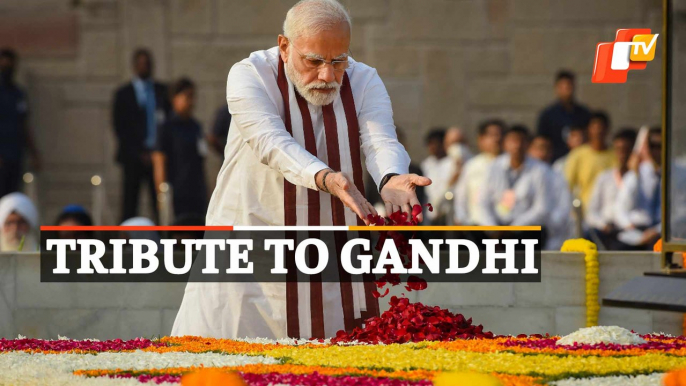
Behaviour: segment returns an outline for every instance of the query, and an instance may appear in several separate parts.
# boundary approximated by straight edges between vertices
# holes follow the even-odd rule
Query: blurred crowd
[[[413,165],[414,172],[430,177],[434,182],[420,193],[433,205],[434,211],[429,213],[427,223],[435,225],[526,226],[542,225],[543,229],[544,249],[558,250],[566,239],[583,236],[596,242],[600,249],[619,250],[650,250],[661,234],[661,166],[662,136],[660,127],[642,128],[623,127],[612,131],[610,116],[604,111],[592,111],[575,100],[575,75],[568,71],[559,71],[554,80],[555,101],[541,112],[535,130],[517,123],[511,124],[496,118],[486,120],[478,125],[476,146],[471,146],[464,131],[458,127],[431,129],[425,138],[428,155],[419,165]],[[483,233],[469,232],[466,237],[481,238]],[[377,209],[382,211],[384,207],[377,202]]]
[[[660,128],[612,128],[610,117],[604,111],[592,111],[575,100],[575,78],[572,72],[560,71],[554,79],[555,101],[541,112],[535,129],[494,118],[485,120],[478,125],[475,145],[470,143],[466,131],[459,127],[433,128],[426,135],[427,157],[419,163],[411,163],[410,172],[431,177],[433,184],[417,192],[420,202],[432,203],[434,210],[426,216],[425,225],[542,225],[546,249],[558,249],[565,239],[581,236],[594,240],[601,249],[650,249],[660,236],[661,212],[661,159],[662,137]],[[160,205],[154,205],[150,218],[140,217],[139,205],[141,189],[145,187],[153,203],[160,203],[160,194],[171,197],[174,225],[203,225],[209,193],[205,178],[204,160],[210,150],[222,156],[231,120],[226,104],[218,108],[213,126],[207,135],[194,115],[196,87],[191,79],[183,78],[166,85],[154,79],[152,53],[140,48],[132,56],[133,78],[117,89],[112,101],[112,125],[117,141],[116,160],[122,171],[121,225],[153,225],[159,223]],[[40,168],[40,156],[35,147],[28,124],[28,108],[24,91],[13,81],[18,59],[12,50],[0,50],[0,213],[0,251],[37,250],[39,221],[37,209],[28,197],[19,192],[23,158],[27,151],[35,169]],[[67,205],[55,221],[55,225],[94,225],[88,211],[80,205]],[[367,197],[383,215],[385,210],[373,183],[367,183]],[[88,232],[62,231],[61,237],[88,237]],[[404,142],[404,133],[398,128],[399,139]],[[179,234],[174,237],[197,237],[191,234]]]

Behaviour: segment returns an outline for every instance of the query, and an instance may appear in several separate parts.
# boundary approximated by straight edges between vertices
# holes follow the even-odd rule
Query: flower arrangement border
[[[592,242],[585,239],[571,239],[565,241],[561,249],[562,252],[579,252],[584,254],[584,258],[586,271],[585,275],[586,281],[585,289],[586,295],[586,327],[590,327],[597,326],[600,308],[598,296],[599,280],[599,267],[597,246]]]

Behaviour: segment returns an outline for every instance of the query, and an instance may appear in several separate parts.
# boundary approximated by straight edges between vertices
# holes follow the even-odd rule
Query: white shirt
[[[470,159],[465,165],[456,185],[454,199],[455,221],[460,224],[467,225],[483,225],[485,220],[480,204],[480,198],[482,194],[489,170],[496,156],[486,153],[481,153]]]
[[[615,220],[616,205],[618,194],[621,188],[623,179],[618,168],[614,168],[604,172],[597,177],[593,190],[586,214],[586,222],[589,227],[597,229],[601,229],[610,224],[614,224]]]
[[[656,227],[659,231],[660,227],[660,178],[652,162],[646,161],[639,164],[638,173],[629,170],[623,177],[622,187],[619,191],[617,199],[617,205],[615,213],[615,222],[620,229],[641,228]]]
[[[550,168],[543,162],[527,157],[518,171],[510,168],[510,154],[504,154],[496,158],[489,170],[485,187],[480,203],[484,217],[484,225],[511,225],[515,226],[546,225],[548,216],[552,207],[552,195],[549,189],[552,185]]]
[[[428,220],[432,220],[438,217],[441,204],[445,199],[446,192],[451,191],[450,180],[455,172],[456,166],[456,162],[452,157],[448,156],[438,159],[432,155],[423,160],[420,165],[424,176],[430,178],[432,182],[429,186],[425,187],[428,203],[435,207],[434,211],[426,213]]]

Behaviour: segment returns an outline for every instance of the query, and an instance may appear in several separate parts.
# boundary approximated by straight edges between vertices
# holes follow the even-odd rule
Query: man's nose
[[[335,76],[333,68],[333,66],[328,64],[326,64],[321,68],[319,70],[319,74],[318,79],[324,82],[332,82],[335,80]]]

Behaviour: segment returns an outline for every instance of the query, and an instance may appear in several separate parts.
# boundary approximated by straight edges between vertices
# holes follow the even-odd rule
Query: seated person
[[[491,226],[498,225],[526,226],[533,225],[545,225],[552,208],[551,177],[551,169],[544,163],[527,156],[530,134],[526,127],[517,125],[510,128],[504,136],[503,146],[505,153],[495,159],[488,173],[487,182],[480,203],[483,216],[483,225]]]
[[[655,242],[660,238],[661,228],[661,163],[662,137],[660,128],[651,128],[647,134],[648,157],[640,162],[637,154],[632,155],[632,159],[629,163],[629,169],[623,177],[622,184],[617,197],[617,205],[615,213],[615,222],[620,230],[618,240],[634,249],[651,249]]]
[[[479,202],[487,181],[487,174],[493,162],[502,150],[502,138],[506,123],[496,119],[492,119],[482,122],[479,126],[477,143],[480,153],[469,160],[465,165],[455,188],[454,201],[454,223],[460,225],[479,225],[483,223]]]
[[[62,210],[55,223],[58,226],[93,226],[93,221],[85,208],[79,205],[67,205]],[[93,238],[93,231],[82,231],[62,230],[58,232],[58,237],[62,239],[86,239]]]
[[[613,147],[615,152],[617,167],[607,170],[598,176],[591,196],[585,220],[586,226],[591,234],[590,238],[601,243],[608,250],[624,249],[624,246],[617,239],[617,228],[615,224],[617,195],[623,184],[623,177],[628,171],[628,162],[637,137],[636,131],[627,127],[619,131],[613,138]]]
[[[585,213],[587,213],[587,207],[597,176],[603,172],[615,166],[615,156],[613,150],[608,147],[607,138],[610,128],[610,124],[609,117],[604,112],[593,112],[587,129],[589,142],[586,144],[582,145],[570,152],[565,165],[565,176],[570,186],[571,191],[580,198]]]
[[[27,196],[19,192],[15,192],[4,196],[0,200],[0,252],[35,251],[39,250],[39,240],[38,236],[39,226],[38,212],[35,206]]]
[[[543,248],[547,250],[559,250],[562,246],[565,240],[573,238],[574,227],[575,223],[572,217],[572,197],[565,179],[562,173],[550,169],[552,186],[551,184],[550,188],[552,195],[553,205],[546,222],[547,236],[547,241]],[[539,134],[533,139],[528,152],[529,156],[545,163],[549,165],[553,155],[552,142],[549,137]]]

